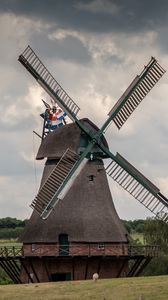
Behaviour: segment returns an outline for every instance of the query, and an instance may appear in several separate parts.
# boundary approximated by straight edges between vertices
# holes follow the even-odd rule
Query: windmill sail
[[[130,85],[117,102],[109,113],[109,117],[112,119],[119,130],[122,126],[137,107],[149,92],[163,75],[165,71],[160,65],[155,58],[152,57],[150,61],[146,67],[144,69],[141,74],[135,77],[135,78]]]
[[[86,163],[88,159],[83,159],[83,160],[77,168],[75,168],[77,162],[79,158],[79,156],[74,152],[69,149],[68,148],[48,178],[39,191],[39,192],[33,201],[31,205],[32,208],[36,210],[38,214],[40,214],[43,219],[46,219],[51,212],[53,208],[57,203],[59,200],[63,199],[71,187],[75,179],[78,175]],[[74,170],[73,172],[71,171]]]
[[[106,168],[107,174],[111,177],[128,192],[136,199],[141,203],[159,218],[168,223],[168,199],[160,193],[159,189],[152,183],[141,173],[126,160],[118,153],[115,157]]]
[[[168,199],[161,194],[158,188],[154,185],[120,155],[118,154],[115,156],[101,143],[100,138],[111,121],[114,121],[119,130],[128,118],[149,92],[163,75],[165,71],[153,56],[150,61],[141,74],[136,77],[109,113],[109,117],[99,131],[94,134],[79,121],[76,116],[79,111],[79,108],[53,77],[29,45],[19,57],[19,60],[53,99],[81,129],[89,137],[87,146],[84,151],[80,156],[68,149],[62,157],[38,193],[31,205],[45,220],[59,199],[63,199],[66,194],[71,187],[74,181],[88,160],[91,150],[96,143],[105,154],[112,160],[106,169],[107,173],[127,191],[135,198],[158,217],[168,223]]]
[[[33,75],[38,82],[52,98],[67,114],[73,121],[77,120],[75,118],[78,113],[80,109],[78,106],[70,97],[54,78],[41,61],[35,53],[31,48],[29,45],[21,55],[20,55],[18,60],[22,63],[27,70]]]

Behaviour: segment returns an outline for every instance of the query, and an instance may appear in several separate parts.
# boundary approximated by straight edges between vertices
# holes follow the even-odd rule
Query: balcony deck
[[[49,260],[58,261],[65,260],[71,261],[73,266],[74,266],[76,259],[85,258],[84,261],[86,261],[86,279],[87,277],[87,270],[90,259],[98,259],[98,267],[97,272],[99,273],[101,267],[102,261],[108,260],[109,261],[113,261],[115,260],[120,261],[120,267],[116,276],[116,277],[120,277],[126,265],[129,266],[127,271],[125,275],[126,277],[139,276],[143,270],[149,263],[153,257],[159,257],[160,247],[158,246],[153,246],[145,245],[139,246],[134,246],[126,244],[95,244],[91,244],[75,245],[72,244],[60,246],[55,244],[49,245],[45,245],[30,244],[22,247],[18,246],[12,246],[0,247],[0,265],[8,275],[12,279],[14,283],[22,283],[20,275],[23,268],[29,279],[31,282],[40,282],[32,261],[39,260],[45,265],[45,261],[49,259]],[[28,261],[36,277],[36,281],[32,279],[28,268],[27,267],[27,263]]]
[[[30,249],[18,246],[14,246],[0,247],[0,261],[4,258],[18,258],[28,256],[28,257],[35,256],[39,257],[43,256],[47,257],[50,256],[52,257],[67,256],[71,257],[76,256],[89,256],[87,257],[96,256],[104,256],[102,257],[109,256],[120,257],[120,256],[124,257],[128,256],[129,258],[138,256],[151,257],[157,257],[160,251],[160,247],[155,245],[142,245],[134,246],[130,245],[124,246],[126,245],[115,244],[114,246],[106,244],[101,248],[99,249],[96,248],[97,245],[89,244],[84,247],[81,246],[77,248],[76,245],[64,245],[62,248],[57,245],[52,245],[52,250],[50,246],[45,248],[45,245],[36,245],[35,249]]]

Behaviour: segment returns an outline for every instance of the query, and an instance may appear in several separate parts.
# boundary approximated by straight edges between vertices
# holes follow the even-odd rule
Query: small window
[[[36,250],[37,249],[37,245],[36,244],[32,244],[31,247],[32,252]]]
[[[94,175],[90,175],[88,176],[89,180],[90,181],[94,181],[94,177],[96,177]]]
[[[98,246],[98,250],[104,250],[105,248],[105,247],[104,243],[99,243]]]

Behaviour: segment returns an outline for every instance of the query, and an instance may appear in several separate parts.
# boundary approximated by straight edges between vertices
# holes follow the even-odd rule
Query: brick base
[[[32,282],[43,282],[53,281],[66,280],[66,274],[68,274],[68,279],[75,280],[79,280],[92,279],[93,273],[98,273],[100,278],[107,278],[122,277],[126,276],[128,265],[127,261],[123,259],[119,258],[113,259],[115,258],[91,257],[86,257],[48,258],[43,257],[39,258],[31,257],[33,258],[24,258],[24,269],[22,265],[21,272],[21,282],[26,283],[31,282],[31,281],[27,273],[29,273],[32,279]]]

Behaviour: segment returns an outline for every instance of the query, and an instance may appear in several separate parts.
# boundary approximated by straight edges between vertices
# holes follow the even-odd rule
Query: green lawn
[[[147,277],[131,278],[100,280],[96,282],[92,281],[80,281],[62,282],[34,284],[12,285],[6,285],[0,286],[0,300],[22,300],[20,299],[28,300],[95,300],[152,300],[168,300],[168,276],[159,276],[157,277]]]
[[[131,236],[133,240],[137,240],[142,244],[144,244],[144,240],[143,235],[142,233],[131,233]]]
[[[12,246],[21,246],[22,244],[23,243],[19,243],[16,239],[6,240],[0,239],[0,247],[10,246],[14,247]]]

